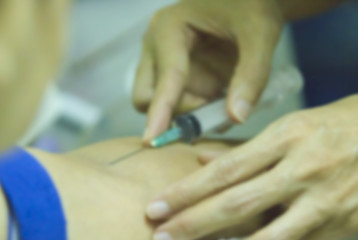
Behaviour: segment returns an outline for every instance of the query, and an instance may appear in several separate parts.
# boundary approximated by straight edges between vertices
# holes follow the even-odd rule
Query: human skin
[[[154,206],[165,206],[165,208],[149,207],[147,211],[151,219],[166,219],[166,222],[156,229],[156,233],[171,235],[170,240],[193,240],[214,231],[242,222],[249,218],[274,205],[286,205],[286,211],[268,225],[245,239],[252,240],[332,240],[343,239],[355,235],[358,231],[358,126],[358,95],[356,94],[327,105],[293,113],[273,123],[260,134],[249,142],[216,159],[210,164],[165,190],[153,200]]]
[[[114,140],[94,145],[63,155],[55,155],[32,149],[27,149],[29,153],[36,157],[48,171],[58,189],[66,215],[68,223],[68,235],[70,240],[85,239],[91,240],[104,239],[112,240],[127,239],[150,240],[153,232],[153,227],[157,224],[147,221],[144,214],[146,204],[158,193],[170,184],[181,179],[201,167],[197,159],[198,153],[205,149],[229,150],[228,144],[210,142],[193,147],[181,144],[177,144],[159,149],[148,149],[114,165],[107,164],[141,147],[141,140],[134,138],[128,139]],[[241,235],[252,231],[263,223],[264,219],[260,217],[255,219],[244,225],[236,226],[234,230],[226,230],[218,236],[226,236]],[[0,240],[5,240],[7,219],[6,214],[6,206],[1,193],[0,196]],[[213,235],[204,239],[215,239]]]
[[[26,131],[33,120],[46,87],[56,74],[64,48],[64,35],[68,9],[68,0],[63,0],[41,1],[4,0],[0,2],[0,112],[0,151],[10,146],[20,139]]]
[[[285,19],[288,21],[292,21],[302,19],[316,15],[326,11],[334,7],[343,2],[345,2],[345,0],[318,0],[314,1],[306,0],[277,0],[279,4]]]
[[[158,12],[153,18],[147,33],[144,37],[142,55],[137,73],[136,82],[133,92],[133,101],[138,110],[148,113],[147,128],[144,134],[144,143],[149,144],[151,139],[166,130],[170,123],[173,115],[191,110],[220,97],[227,96],[227,109],[230,116],[235,122],[242,124],[247,120],[266,86],[272,63],[272,56],[276,47],[283,25],[288,21],[305,18],[324,11],[343,1],[337,0],[232,0],[183,0]]]

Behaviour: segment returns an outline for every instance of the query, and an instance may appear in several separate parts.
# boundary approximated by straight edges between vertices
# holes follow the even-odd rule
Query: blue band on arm
[[[67,236],[65,215],[62,207],[59,195],[53,182],[46,171],[34,157],[21,148],[14,148],[0,156],[0,182],[18,224],[19,228],[19,235],[21,240],[66,240]]]

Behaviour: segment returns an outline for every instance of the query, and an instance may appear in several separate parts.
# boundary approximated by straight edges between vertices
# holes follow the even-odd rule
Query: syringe
[[[191,112],[180,116],[175,119],[172,125],[172,127],[161,135],[151,141],[151,146],[155,148],[161,147],[176,141],[181,141],[190,143],[207,133],[214,131],[219,128],[232,122],[228,115],[226,105],[226,99],[220,99]],[[269,83],[261,98],[261,99],[255,110],[256,111],[263,108],[269,108],[277,105],[283,101],[286,97],[296,93],[302,89],[303,83],[303,78],[301,73],[296,67],[290,66],[286,66],[272,71]]]

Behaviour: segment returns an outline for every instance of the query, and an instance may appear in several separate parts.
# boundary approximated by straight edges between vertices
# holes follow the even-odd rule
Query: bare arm
[[[110,141],[91,146],[66,155],[54,155],[35,150],[29,150],[48,170],[60,193],[64,206],[68,222],[70,239],[125,239],[138,239],[149,240],[153,227],[144,219],[144,208],[154,195],[170,184],[183,178],[200,167],[196,158],[198,150],[207,148],[214,149],[228,149],[230,144],[212,142],[195,148],[183,145],[176,145],[156,150],[147,150],[115,165],[108,167],[108,163],[121,157],[141,146],[139,139],[123,139]],[[4,194],[0,185],[0,240],[7,240],[8,210]],[[261,222],[249,222],[243,229],[249,231]],[[230,234],[229,230],[225,234]]]
[[[113,140],[88,147],[69,154],[67,156],[76,160],[75,162],[95,162],[99,164],[99,169],[106,170],[118,177],[115,180],[116,190],[110,192],[116,204],[103,204],[108,202],[109,196],[96,194],[92,198],[95,204],[101,203],[106,207],[103,207],[101,217],[97,217],[97,224],[102,223],[101,229],[107,228],[107,233],[119,230],[118,239],[138,239],[149,240],[153,230],[152,225],[145,221],[144,213],[145,207],[148,203],[156,194],[169,185],[184,178],[184,177],[197,170],[201,167],[197,160],[198,153],[205,149],[216,150],[214,149],[229,150],[230,144],[214,142],[207,143],[194,147],[181,144],[175,144],[164,148],[156,149],[147,149],[115,165],[109,166],[106,164],[136,150],[141,147],[140,139],[121,139],[119,140]],[[227,236],[229,237],[242,235],[255,230],[262,225],[265,219],[260,216],[238,226],[236,226],[232,229],[226,229],[219,237]],[[120,218],[114,222],[109,221],[109,212],[116,213],[116,212],[130,216],[126,218]],[[97,232],[92,232],[89,236],[94,236],[98,231],[99,227],[95,228],[85,227],[84,233],[89,233],[92,229]],[[88,182],[93,182],[93,178],[102,181],[106,178],[110,177],[107,172],[107,177],[102,176],[95,178],[88,175]],[[75,208],[75,212],[85,206],[83,202],[79,202],[80,206]],[[83,226],[83,222],[81,218],[77,230],[81,231]],[[111,184],[107,183],[103,188],[107,188]],[[207,237],[206,239],[217,239],[220,237],[215,238]],[[126,186],[127,182],[131,185],[127,188]],[[82,172],[87,170],[81,168]],[[61,170],[56,167],[56,171]],[[65,176],[70,179],[68,174]],[[78,186],[77,188],[85,189]],[[118,203],[122,200],[122,204]]]
[[[121,239],[138,239],[149,240],[152,232],[151,224],[145,220],[145,206],[153,196],[169,184],[182,178],[200,167],[196,157],[195,149],[182,145],[176,145],[156,150],[147,150],[115,165],[111,166],[107,164],[141,147],[139,139],[125,139],[123,140],[115,140],[98,144],[64,155],[55,155],[32,149],[27,149],[47,170],[51,176],[60,194],[68,223],[68,233],[69,239],[85,239],[89,240],[104,239],[110,240]],[[0,240],[5,240],[7,233],[7,209],[6,202],[0,187]]]
[[[343,2],[345,1],[343,0],[277,0],[281,7],[283,14],[288,21],[301,19],[315,15],[321,13],[330,9],[334,7]]]

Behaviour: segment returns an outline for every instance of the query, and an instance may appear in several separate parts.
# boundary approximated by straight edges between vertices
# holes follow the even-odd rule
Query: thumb
[[[267,84],[272,64],[272,59],[277,40],[274,44],[268,43],[263,37],[258,40],[253,40],[249,43],[242,42],[240,49],[240,58],[233,77],[231,81],[228,93],[228,105],[229,115],[236,121],[243,124],[248,118],[256,104],[259,100],[263,91]]]

